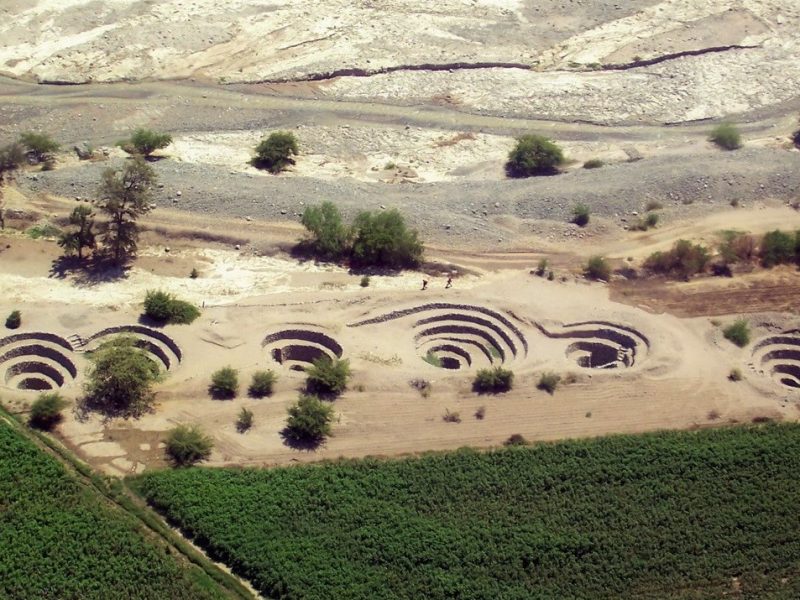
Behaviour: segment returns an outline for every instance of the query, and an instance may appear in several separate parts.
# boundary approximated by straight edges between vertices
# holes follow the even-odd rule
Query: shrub
[[[741,261],[749,261],[753,259],[756,254],[756,243],[754,237],[748,234],[734,231],[727,231],[723,233],[723,238],[718,247],[720,256],[725,264],[732,264]]]
[[[357,266],[379,266],[395,269],[418,266],[422,260],[423,248],[416,231],[408,229],[402,216],[396,208],[376,213],[365,211],[358,214],[353,224],[354,236],[352,251],[352,263]]]
[[[184,324],[189,324],[199,317],[201,311],[194,305],[185,301],[179,300],[172,295],[162,291],[152,291],[147,291],[144,303],[145,315],[150,318],[161,323]]]
[[[548,266],[548,260],[545,256],[539,260],[536,270],[536,275],[542,277],[544,276]]]
[[[677,276],[687,279],[693,275],[704,271],[710,257],[706,248],[698,244],[693,244],[686,240],[678,240],[670,251],[663,252],[659,251],[652,254],[645,260],[644,267],[651,272],[671,276]]]
[[[764,267],[770,268],[776,265],[791,262],[796,258],[796,241],[795,236],[778,230],[774,230],[765,234],[761,241],[760,252],[761,262]]]
[[[137,346],[135,338],[128,336],[119,336],[104,343],[90,355],[93,365],[89,372],[89,376],[81,406],[85,410],[95,410],[109,417],[137,418],[151,409],[154,398],[152,384],[159,378],[160,372],[159,366],[141,349]]]
[[[599,159],[591,159],[583,163],[583,169],[594,169],[603,167],[605,163]]]
[[[710,136],[710,141],[714,142],[718,147],[728,150],[734,150],[741,147],[741,136],[736,126],[729,123],[722,123],[713,129]]]
[[[318,444],[331,434],[331,423],[333,416],[333,408],[319,399],[318,396],[301,394],[297,402],[288,409],[288,418],[284,434],[288,440],[298,443],[313,444]]]
[[[196,267],[193,267],[189,275],[191,279],[197,279],[199,276],[199,272]]]
[[[360,282],[360,286],[363,288],[369,287],[370,283],[370,277],[367,275],[363,275],[361,278]]]
[[[663,205],[661,202],[652,200],[646,204],[645,209],[648,212],[663,209]]]
[[[800,149],[800,129],[799,129],[792,134],[792,140],[795,146],[799,149]]]
[[[20,327],[22,322],[21,319],[21,312],[18,310],[13,310],[8,316],[5,323],[6,328],[11,329],[16,329]]]
[[[171,135],[157,132],[142,128],[135,130],[129,139],[119,143],[123,150],[130,154],[136,154],[148,157],[155,151],[169,146],[173,141]]]
[[[564,161],[563,152],[557,145],[545,137],[537,135],[525,135],[518,138],[515,148],[510,152],[506,166],[506,171],[509,177],[527,177],[539,175],[550,175],[558,172],[558,168]]]
[[[479,406],[474,415],[476,419],[481,420],[485,418],[486,411],[486,407],[484,406]]]
[[[174,466],[179,467],[189,466],[201,461],[208,459],[213,448],[213,440],[204,434],[197,425],[180,425],[170,431],[167,437],[165,451]]]
[[[238,375],[238,371],[230,366],[226,366],[216,371],[212,374],[211,383],[209,387],[209,392],[213,397],[221,399],[232,399],[237,395],[239,386]]]
[[[0,178],[1,180],[4,173],[13,171],[19,168],[25,160],[25,148],[19,143],[13,143],[0,149]]]
[[[20,135],[20,143],[25,149],[28,156],[32,158],[34,162],[39,163],[48,159],[52,153],[57,152],[59,148],[59,144],[52,139],[49,135],[42,133],[29,132]]]
[[[497,366],[496,367],[480,369],[477,373],[473,382],[473,390],[479,393],[495,393],[506,392],[512,389],[514,376],[513,371]]]
[[[585,270],[585,276],[590,279],[607,281],[610,279],[611,269],[607,260],[601,256],[593,256],[588,261]]]
[[[69,403],[57,393],[45,393],[38,396],[36,401],[32,404],[28,422],[30,426],[42,430],[49,431],[63,419],[61,412]]]
[[[421,395],[425,398],[429,397],[431,389],[431,385],[430,381],[424,379],[418,378],[419,379],[414,379],[409,382],[410,385],[419,391]]]
[[[337,206],[331,202],[326,201],[319,205],[307,207],[304,211],[301,220],[302,224],[312,236],[311,245],[314,252],[318,257],[334,260],[338,259],[345,255],[348,249],[350,233],[347,227],[343,224],[341,214]]]
[[[724,337],[739,347],[745,347],[750,341],[750,331],[748,321],[745,319],[738,319],[723,330]]]
[[[256,398],[262,398],[271,395],[277,378],[274,372],[270,370],[260,371],[253,374],[251,383],[248,389],[249,395]]]
[[[238,433],[243,433],[249,430],[252,426],[254,417],[253,412],[244,407],[242,407],[238,415],[236,423],[236,428]]]
[[[509,447],[512,446],[525,446],[529,444],[529,442],[523,435],[516,433],[518,434],[512,434],[504,443],[504,445]]]
[[[279,173],[295,163],[292,156],[297,155],[299,151],[297,139],[292,132],[278,131],[270,134],[268,138],[262,140],[256,148],[256,157],[253,162],[255,167],[266,169],[274,174]]]
[[[636,224],[631,227],[632,230],[642,231],[646,231],[656,226],[659,220],[659,214],[651,212],[639,220]]]
[[[572,222],[581,227],[583,227],[589,223],[590,217],[590,208],[583,204],[579,204],[574,207],[573,212],[573,217]]]
[[[741,369],[737,368],[732,368],[729,374],[728,379],[733,382],[738,382],[743,379],[743,375]]]
[[[313,361],[312,366],[306,369],[307,375],[307,387],[310,392],[317,394],[333,396],[341,394],[346,388],[351,375],[349,360],[345,359],[339,359],[333,360],[327,357],[321,357]]]
[[[551,372],[545,372],[540,377],[537,387],[539,389],[545,391],[551,395],[553,395],[558,386],[561,378],[558,374]]]

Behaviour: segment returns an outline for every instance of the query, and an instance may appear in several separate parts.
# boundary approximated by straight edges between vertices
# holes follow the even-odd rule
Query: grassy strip
[[[171,548],[179,552],[186,561],[198,569],[189,569],[188,573],[194,583],[211,597],[244,600],[253,600],[253,594],[239,579],[222,570],[173,530],[157,515],[132,494],[120,479],[102,476],[58,442],[44,433],[30,429],[21,424],[14,414],[7,412],[0,404],[0,418],[14,428],[18,435],[47,448],[60,459],[62,465],[68,468],[76,478],[94,493],[100,494],[140,522],[147,529],[146,533],[160,538],[169,545],[164,549],[170,554]],[[147,590],[142,590],[142,597],[146,597]]]
[[[467,450],[393,461],[352,460],[279,469],[201,469],[149,472],[131,479],[129,485],[215,557],[252,582],[262,593],[288,598],[630,598],[687,599],[733,597],[800,598],[800,522],[795,513],[800,493],[800,424],[609,437],[482,452]]]

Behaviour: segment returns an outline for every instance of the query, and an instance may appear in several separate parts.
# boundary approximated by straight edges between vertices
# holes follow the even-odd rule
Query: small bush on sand
[[[591,159],[584,162],[583,167],[585,169],[595,169],[603,167],[605,163],[599,159]]]
[[[248,389],[248,394],[253,397],[260,398],[271,395],[277,378],[274,372],[270,370],[264,370],[253,373],[251,383]]]
[[[288,440],[297,443],[318,445],[331,434],[331,424],[333,417],[333,410],[332,406],[320,400],[317,396],[302,394],[296,403],[288,409],[287,423],[284,434]]]
[[[573,209],[573,217],[572,222],[577,225],[581,227],[585,226],[589,223],[590,217],[590,211],[589,207],[583,204],[577,204]]]
[[[750,262],[756,255],[756,242],[752,235],[746,233],[734,231],[725,231],[722,235],[722,239],[718,246],[719,255],[724,264],[733,264],[739,262]]]
[[[779,230],[775,230],[765,234],[762,239],[760,246],[760,257],[763,266],[769,268],[781,264],[793,262],[796,257],[796,236]]]
[[[180,467],[189,466],[207,459],[211,454],[213,447],[213,440],[204,434],[197,425],[180,425],[170,431],[167,437],[165,451],[173,466]]]
[[[724,337],[733,343],[740,347],[745,347],[750,341],[750,331],[748,321],[745,319],[738,319],[723,330]]]
[[[172,295],[162,291],[152,291],[147,291],[144,303],[145,315],[153,320],[161,323],[180,324],[190,324],[200,316],[200,310],[196,306],[188,302],[177,299]]]
[[[21,319],[21,312],[18,310],[13,310],[6,319],[5,324],[6,328],[11,329],[16,329],[20,327],[22,322]]]
[[[645,211],[649,212],[652,211],[659,210],[663,209],[663,204],[658,201],[652,200],[647,202],[645,206]]]
[[[529,441],[525,437],[520,434],[512,434],[504,443],[505,446],[525,446],[529,444]]]
[[[363,275],[361,278],[360,282],[360,286],[363,288],[369,287],[370,283],[370,277],[367,275]]]
[[[601,256],[593,256],[588,261],[585,270],[585,276],[590,279],[597,280],[607,281],[610,279],[611,269],[607,260]]]
[[[254,417],[253,412],[242,406],[237,418],[236,425],[237,432],[242,433],[247,431],[252,428]]]
[[[523,135],[517,139],[517,143],[514,149],[510,152],[506,166],[506,171],[509,177],[527,177],[539,175],[550,175],[558,173],[558,168],[564,161],[563,151],[554,143],[545,137],[537,135]]]
[[[743,375],[741,369],[737,368],[732,368],[729,374],[728,379],[733,382],[738,382],[743,379]]]
[[[238,375],[238,371],[229,366],[220,369],[212,374],[211,383],[209,390],[213,397],[221,399],[232,399],[237,395],[239,386]]]
[[[256,148],[256,157],[253,161],[253,165],[258,168],[265,169],[274,174],[278,174],[289,166],[295,164],[295,160],[291,158],[299,153],[299,149],[297,140],[293,133],[281,131],[271,133],[269,137],[261,141]]]
[[[722,123],[714,128],[712,131],[709,139],[719,147],[726,150],[734,150],[741,147],[741,136],[738,129],[735,125],[728,123]]]
[[[537,386],[538,389],[545,391],[551,395],[553,395],[561,380],[561,378],[558,374],[551,372],[546,372],[541,375]]]
[[[447,409],[442,418],[446,422],[457,423],[461,422],[460,412],[452,412]]]
[[[481,420],[485,418],[486,411],[486,407],[484,406],[479,406],[474,415],[476,419]]]
[[[32,404],[28,422],[30,426],[45,431],[49,431],[62,420],[62,416],[61,411],[69,404],[57,393],[44,393],[39,396],[36,401]]]
[[[546,273],[548,265],[548,259],[543,257],[539,261],[535,272],[538,277],[544,277]]]
[[[340,359],[332,360],[327,357],[321,357],[313,361],[312,366],[306,369],[307,375],[307,388],[310,393],[326,396],[337,396],[346,390],[348,381],[352,375],[348,359]]]
[[[509,391],[513,385],[514,373],[510,370],[497,366],[497,367],[480,369],[477,373],[473,382],[473,390],[479,393],[497,393]]]
[[[670,250],[665,252],[656,252],[650,255],[644,262],[644,268],[654,273],[687,279],[693,275],[704,271],[710,258],[708,251],[704,246],[692,243],[686,240],[678,240]]]

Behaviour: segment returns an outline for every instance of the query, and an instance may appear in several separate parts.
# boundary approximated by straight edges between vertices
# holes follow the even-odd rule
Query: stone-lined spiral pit
[[[295,370],[303,370],[320,358],[326,357],[332,360],[342,358],[343,350],[340,344],[331,337],[323,332],[309,329],[294,328],[280,330],[266,336],[262,342],[262,348],[267,349],[271,358],[276,362]]]
[[[764,338],[755,344],[753,350],[753,363],[761,373],[770,377],[778,383],[788,388],[800,390],[800,333],[794,331]]]
[[[45,332],[23,332],[0,339],[0,374],[4,385],[22,390],[37,391],[56,390],[73,381],[78,376],[78,370],[71,357],[73,347],[64,337]]]
[[[176,342],[169,336],[158,330],[139,325],[123,325],[104,329],[90,336],[85,343],[85,350],[90,351],[95,350],[103,343],[112,337],[127,336],[134,338],[136,346],[146,353],[159,367],[170,370],[177,366],[182,360],[182,351]]]
[[[500,312],[485,307],[450,303],[430,303],[385,314],[381,316],[350,324],[351,328],[365,326],[416,315],[424,315],[411,324],[415,346],[420,357],[430,364],[448,369],[480,368],[507,363],[527,356],[528,344],[524,335],[514,322]]]
[[[536,324],[540,331],[549,338],[575,340],[567,346],[565,353],[568,358],[575,361],[578,366],[583,368],[602,369],[622,368],[631,367],[645,357],[650,345],[649,340],[642,334],[633,328],[605,321],[587,321],[564,325],[559,332],[550,331],[540,324]]]

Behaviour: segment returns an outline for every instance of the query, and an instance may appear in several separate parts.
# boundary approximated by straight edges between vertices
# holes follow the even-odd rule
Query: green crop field
[[[322,599],[369,598],[553,599],[574,598],[800,598],[800,425],[766,426],[614,437],[484,452],[464,451],[393,461],[361,460],[269,470],[196,468],[148,473],[131,480],[132,486],[216,558],[222,560],[270,597]]]
[[[168,554],[166,545],[147,537],[133,517],[113,505],[93,488],[69,473],[61,463],[40,449],[0,414],[0,597],[4,600],[104,600],[119,599],[188,600],[221,598],[225,597],[201,570]]]

